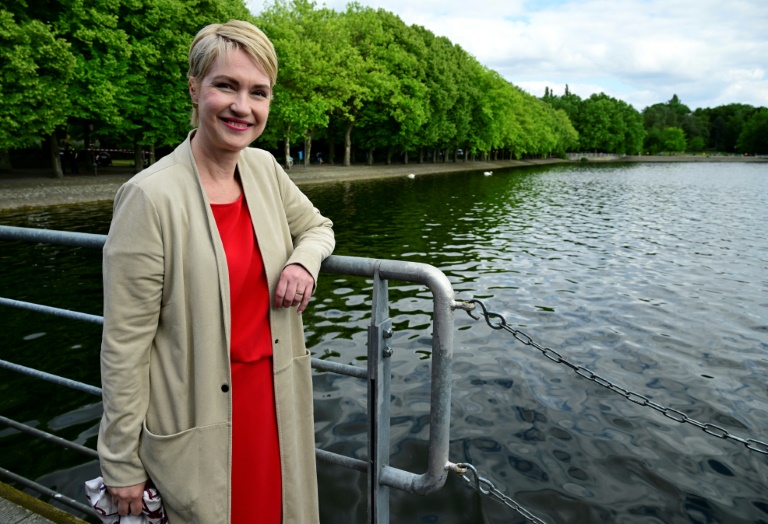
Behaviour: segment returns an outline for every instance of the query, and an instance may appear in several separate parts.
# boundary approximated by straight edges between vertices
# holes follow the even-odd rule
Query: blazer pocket
[[[223,511],[224,516],[227,510],[227,496],[201,496],[212,493],[227,493],[228,473],[227,465],[228,457],[228,424],[221,424],[212,426],[197,427],[169,435],[156,435],[143,426],[140,448],[140,457],[147,472],[157,488],[169,515],[175,515],[177,521],[192,522],[194,516],[199,516],[202,509],[204,513]],[[206,508],[200,508],[199,504],[204,504]]]

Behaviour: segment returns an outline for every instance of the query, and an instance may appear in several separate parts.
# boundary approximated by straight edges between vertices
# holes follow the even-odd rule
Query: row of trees
[[[710,108],[702,108],[692,111],[675,95],[667,102],[649,106],[643,110],[644,124],[647,131],[646,149],[654,152],[664,149],[665,137],[673,133],[683,142],[683,149],[694,152],[699,152],[707,150],[734,153],[753,153],[764,154],[768,153],[768,109],[744,104],[731,104]]]
[[[196,32],[207,23],[235,18],[252,20],[272,38],[281,66],[267,131],[260,141],[266,148],[283,147],[287,158],[298,143],[308,163],[313,142],[321,138],[331,154],[343,149],[343,164],[351,164],[353,148],[370,162],[417,154],[418,160],[457,157],[457,152],[508,157],[559,155],[575,149],[625,153],[657,149],[682,133],[688,148],[760,152],[763,142],[751,143],[749,136],[764,136],[765,111],[737,104],[692,112],[677,99],[645,108],[642,114],[624,102],[600,93],[583,100],[566,88],[564,96],[554,96],[549,88],[541,100],[519,89],[447,39],[418,26],[409,26],[393,13],[352,4],[343,12],[317,7],[312,0],[276,0],[254,19],[242,0],[18,0],[0,8],[0,168],[10,168],[8,151],[36,145],[45,137],[54,165],[58,165],[59,140],[70,133],[88,147],[97,136],[102,143],[133,147],[139,160],[141,150],[178,144],[187,134],[190,105],[186,78],[188,46]]]
[[[557,96],[547,87],[542,100],[566,113],[579,135],[578,147],[582,151],[596,151],[623,154],[635,154],[642,150],[645,133],[642,115],[628,103],[609,96],[603,93],[591,95],[589,98],[583,99],[570,91],[566,84],[563,96]]]
[[[768,153],[768,109],[742,104],[731,104],[692,111],[675,95],[667,102],[650,105],[640,113],[624,102],[603,94],[594,94],[585,100],[572,93],[566,84],[564,95],[557,96],[547,87],[542,99],[554,107],[565,111],[579,134],[579,149],[585,151],[593,150],[620,154],[646,152],[654,154],[664,151],[714,152],[764,154]]]
[[[433,158],[455,156],[458,150],[508,156],[563,154],[576,144],[577,135],[566,114],[515,87],[494,71],[487,69],[460,47],[420,26],[409,26],[393,13],[352,4],[342,13],[319,7],[307,0],[295,0],[291,2],[276,2],[262,12],[257,22],[274,41],[282,66],[265,140],[283,141],[287,157],[291,143],[298,141],[304,145],[306,163],[313,139],[321,137],[328,141],[332,156],[338,142],[344,143],[344,165],[350,165],[353,140],[358,150],[366,150],[368,162],[373,162],[376,152],[384,151],[389,162],[393,153],[400,153],[407,162],[408,152],[418,152],[420,162],[428,151]]]
[[[38,0],[20,1],[0,9],[0,76],[19,80],[0,83],[0,163],[8,164],[8,150],[32,145],[47,137],[51,155],[55,159],[59,138],[69,132],[88,146],[94,137],[140,149],[176,144],[186,136],[190,106],[185,76],[187,48],[196,31],[206,23],[234,18],[249,19],[264,29],[276,45],[281,67],[268,129],[261,142],[268,146],[284,143],[287,157],[291,142],[306,143],[308,161],[312,140],[323,137],[329,144],[344,143],[344,165],[351,163],[352,143],[372,160],[377,152],[386,150],[387,160],[395,153],[446,158],[458,150],[515,156],[561,154],[576,144],[577,134],[566,115],[505,81],[499,74],[486,68],[457,45],[418,26],[408,26],[392,13],[351,4],[344,13],[317,7],[311,0],[276,1],[255,19],[239,0]]]
[[[188,46],[195,33],[208,21],[251,16],[241,0],[16,0],[0,6],[0,160],[1,167],[9,167],[8,150],[37,144],[45,136],[56,167],[58,139],[68,132],[82,139],[87,147],[94,136],[111,138],[125,144],[148,145],[171,145],[184,137],[188,128],[189,106],[186,82],[186,65]]]

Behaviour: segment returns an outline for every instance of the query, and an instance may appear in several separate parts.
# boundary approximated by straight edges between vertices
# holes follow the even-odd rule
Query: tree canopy
[[[52,27],[38,20],[26,18],[21,19],[9,11],[0,10],[0,109],[0,150],[28,146],[38,141],[40,137],[52,133],[56,127],[64,124],[72,111],[72,104],[68,87],[72,77],[76,59],[67,40],[57,37]]]
[[[736,147],[741,151],[747,154],[768,154],[768,109],[762,108],[751,116],[745,123],[737,141]]]
[[[239,0],[18,0],[0,9],[0,165],[7,150],[28,147],[48,137],[53,152],[57,137],[70,132],[87,147],[95,139],[124,147],[169,146],[182,141],[188,131],[190,104],[186,79],[188,46],[197,31],[206,24],[237,18],[252,21],[269,35],[278,53],[280,72],[274,92],[269,126],[259,142],[268,148],[283,147],[286,160],[298,143],[308,161],[313,141],[321,140],[333,159],[336,144],[343,144],[345,166],[364,155],[371,162],[418,155],[419,161],[473,156],[515,158],[561,155],[576,149],[629,154],[668,147],[668,128],[681,129],[687,147],[695,150],[712,149],[734,152],[738,149],[762,150],[759,139],[765,117],[751,106],[736,104],[691,112],[677,96],[639,112],[625,102],[601,93],[582,99],[566,88],[563,96],[555,96],[548,87],[541,100],[513,85],[453,42],[417,25],[407,25],[394,13],[352,3],[342,12],[318,6],[311,0],[274,0],[255,18]]]
[[[578,147],[583,151],[591,151],[621,154],[636,154],[641,151],[645,132],[641,114],[627,103],[602,93],[594,94],[583,100],[577,95],[571,93],[567,85],[562,97],[555,96],[547,87],[543,100],[566,114],[570,119],[579,135]]]
[[[24,147],[51,133],[73,132],[88,145],[94,137],[125,145],[171,145],[182,140],[188,129],[189,103],[185,76],[187,48],[196,31],[207,23],[237,18],[252,20],[270,36],[278,53],[281,72],[275,89],[270,124],[261,142],[268,145],[285,144],[287,157],[291,142],[302,141],[308,148],[314,136],[345,145],[344,164],[350,164],[353,148],[367,153],[368,157],[410,153],[445,158],[460,149],[469,153],[513,157],[562,154],[576,144],[577,134],[567,115],[515,87],[452,42],[419,26],[409,26],[393,13],[352,3],[343,13],[319,7],[310,0],[276,0],[254,18],[241,0],[38,0],[34,6],[20,1],[12,11],[2,11],[0,41],[5,75],[25,79],[15,86],[2,83],[3,116],[18,115],[18,108],[25,107],[24,119],[4,128],[0,149]]]

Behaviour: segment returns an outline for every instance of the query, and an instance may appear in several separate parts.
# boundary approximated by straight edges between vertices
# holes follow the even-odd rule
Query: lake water
[[[304,189],[320,210],[335,221],[337,254],[410,260],[432,264],[447,274],[459,300],[480,299],[533,339],[616,384],[741,437],[768,441],[768,164],[688,164],[564,165],[481,174],[439,175],[311,186]],[[450,460],[471,463],[501,490],[547,523],[768,523],[768,456],[668,419],[648,407],[641,407],[545,358],[540,352],[457,311]],[[392,465],[418,472],[424,471],[428,425],[430,339],[429,294],[424,287],[390,283],[391,313],[394,323]],[[100,314],[100,254],[91,250],[2,243],[2,296]],[[98,385],[99,327],[47,318],[4,308],[0,323],[4,335],[0,358]],[[313,304],[305,315],[308,344],[315,356],[364,367],[367,322],[370,317],[370,281],[323,274]],[[93,447],[100,406],[85,395],[0,371],[0,414],[34,424]],[[323,373],[315,376],[316,431],[318,447],[365,459],[365,381]],[[526,521],[504,506],[476,494],[452,475],[443,490],[426,497],[391,491],[392,523],[513,523]],[[0,465],[77,497],[82,483],[98,470],[75,454],[1,430]],[[322,522],[365,522],[366,475],[319,463]],[[1,224],[106,233],[111,209],[100,205],[43,209],[28,214],[0,213]]]

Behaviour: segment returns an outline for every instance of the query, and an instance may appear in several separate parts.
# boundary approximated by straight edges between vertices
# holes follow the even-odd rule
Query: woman
[[[304,344],[301,316],[313,292],[321,262],[335,247],[331,225],[289,179],[269,153],[247,147],[265,128],[278,64],[272,44],[260,30],[245,21],[205,26],[194,39],[189,54],[189,90],[193,105],[192,124],[196,128],[174,152],[127,182],[116,195],[113,219],[104,252],[104,327],[101,357],[104,409],[98,444],[102,474],[121,515],[141,513],[141,493],[148,478],[157,486],[171,523],[309,523],[318,521],[310,359]]]

